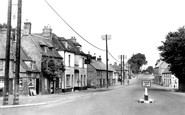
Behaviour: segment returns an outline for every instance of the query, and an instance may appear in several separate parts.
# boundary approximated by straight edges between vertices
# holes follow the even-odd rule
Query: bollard
[[[148,99],[148,90],[146,86],[145,89],[144,100],[148,101],[149,97]]]

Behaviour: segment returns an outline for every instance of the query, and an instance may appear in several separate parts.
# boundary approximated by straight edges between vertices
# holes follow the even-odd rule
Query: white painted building
[[[180,88],[179,87],[179,82],[178,78],[173,75],[169,69],[169,68],[170,67],[166,68],[164,72],[162,74],[162,85],[168,87],[176,89]]]
[[[81,49],[81,45],[80,44],[76,42],[76,38],[72,37],[71,39],[67,39],[60,37],[55,37],[53,40],[53,41],[58,47],[58,53],[63,57],[65,68],[64,76],[62,80],[62,87],[64,91],[70,91],[77,90],[86,89],[87,83],[87,65],[85,64],[86,54],[83,53]]]

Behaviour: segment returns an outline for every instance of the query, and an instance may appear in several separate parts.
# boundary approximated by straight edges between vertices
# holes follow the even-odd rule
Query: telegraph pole
[[[17,23],[17,35],[16,50],[16,61],[15,65],[16,63],[15,70],[15,77],[14,92],[14,98],[13,103],[14,105],[18,105],[19,103],[19,79],[20,75],[19,77],[20,67],[20,55],[21,39],[21,26],[22,10],[22,0],[18,0],[18,11],[17,18],[18,16]]]
[[[107,35],[102,36],[102,39],[106,41],[106,72],[107,86],[107,90],[108,88],[109,83],[108,76],[108,45],[107,40],[110,40],[111,38],[111,36],[106,34]]]
[[[120,63],[121,67],[121,86],[122,84],[122,78],[123,80],[122,75],[122,54],[121,56],[121,65]]]
[[[125,67],[124,62],[124,54],[123,57],[123,83],[124,85],[125,77],[125,70],[124,65]]]
[[[12,4],[12,0],[8,0],[8,14],[7,25],[7,29],[6,44],[6,50],[5,65],[5,69],[4,84],[4,90],[3,101],[3,105],[8,105],[9,89],[9,68],[10,52],[10,47],[11,31],[11,16]]]

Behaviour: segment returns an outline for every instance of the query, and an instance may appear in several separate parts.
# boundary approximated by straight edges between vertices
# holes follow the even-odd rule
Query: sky
[[[108,49],[114,58],[109,55],[109,63],[114,64],[114,62],[120,61],[119,56],[124,54],[126,58],[125,61],[126,61],[134,54],[141,53],[145,55],[148,62],[147,66],[155,66],[156,60],[160,58],[159,52],[157,48],[158,46],[162,45],[161,41],[164,41],[166,36],[170,32],[174,32],[179,28],[185,25],[185,0],[47,0],[48,2],[68,24],[84,38],[91,43],[97,47],[106,50],[105,40],[102,39],[102,35],[111,35],[111,39],[108,42]],[[64,37],[68,39],[75,35],[77,40],[82,46],[82,50],[86,53],[90,52],[90,54],[102,57],[103,62],[105,62],[106,52],[98,49],[90,45],[86,42],[66,25],[55,13],[46,3],[45,0],[22,0],[22,28],[23,24],[26,20],[32,23],[32,33],[41,33],[44,26],[49,26],[52,28],[52,32],[59,36]],[[7,16],[8,0],[0,0],[0,23],[7,23]],[[16,15],[16,5],[13,5],[12,15]],[[16,27],[16,21],[12,18],[12,25]],[[13,0],[13,3],[16,4],[16,0]]]

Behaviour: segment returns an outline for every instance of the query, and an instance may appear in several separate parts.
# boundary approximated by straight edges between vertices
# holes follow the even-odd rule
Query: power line
[[[112,55],[108,50],[109,55],[115,60],[118,62],[121,62],[119,61],[113,56]]]
[[[44,0],[47,4],[55,13],[60,19],[62,19],[63,22],[71,29],[72,29],[73,33],[74,32],[81,38],[89,44],[94,47],[102,51],[107,51],[105,50],[100,48],[94,45],[87,40],[83,37],[71,26],[63,19],[65,18],[62,18],[58,12],[46,1],[48,0]],[[117,61],[120,62],[114,58],[110,52],[109,53],[111,56],[112,57]]]

